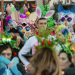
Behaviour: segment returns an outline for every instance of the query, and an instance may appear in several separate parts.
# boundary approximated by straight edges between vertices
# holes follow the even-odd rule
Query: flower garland
[[[51,31],[49,29],[45,30],[42,30],[37,34],[36,35],[37,38],[39,43],[38,46],[35,47],[39,50],[41,48],[47,47],[51,49],[52,51],[53,49],[53,48],[56,42],[56,38],[55,40],[50,34]]]

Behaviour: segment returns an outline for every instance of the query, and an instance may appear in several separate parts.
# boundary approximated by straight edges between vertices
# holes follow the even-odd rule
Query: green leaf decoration
[[[50,11],[50,9],[49,5],[40,5],[40,8],[42,12],[42,17],[45,16],[48,11]]]

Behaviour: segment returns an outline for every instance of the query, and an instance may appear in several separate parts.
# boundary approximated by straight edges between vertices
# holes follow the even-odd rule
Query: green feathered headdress
[[[53,49],[53,48],[56,42],[56,39],[52,36],[50,34],[51,31],[48,29],[46,30],[42,30],[38,32],[40,33],[36,34],[36,36],[38,40],[38,46],[36,46],[36,47],[38,51],[41,47],[42,48],[46,47],[51,49],[52,51]]]
[[[51,31],[52,30],[48,29],[46,30],[42,30],[38,32],[40,33],[36,34],[36,36],[38,40],[38,46],[36,46],[37,50],[41,50],[39,49],[44,48],[46,47],[51,49],[49,50],[56,50],[55,47],[56,46],[59,44],[61,45],[62,51],[63,49],[66,53],[70,53],[72,55],[74,52],[75,54],[75,50],[74,47],[75,49],[75,44],[74,44],[70,42],[66,39],[65,39],[64,43],[60,41],[60,39],[55,37],[55,36],[50,35]]]
[[[71,32],[69,32],[67,28],[63,25],[60,25],[56,27],[56,34],[58,42],[59,43],[61,44],[62,48],[66,53],[70,53],[72,55],[74,52],[75,54],[75,46],[74,48],[75,44],[71,41],[72,36]]]
[[[1,33],[3,34],[0,34],[0,45],[2,45],[8,43],[12,46],[12,48],[20,49],[18,48],[20,47],[16,47],[17,40],[13,40],[12,38],[14,38],[12,36],[5,33]]]

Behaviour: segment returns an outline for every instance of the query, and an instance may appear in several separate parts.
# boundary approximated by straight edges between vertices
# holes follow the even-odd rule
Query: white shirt
[[[23,64],[26,66],[29,64],[29,61],[22,55],[26,55],[29,51],[30,53],[30,51],[35,45],[38,41],[36,37],[37,36],[33,36],[29,38],[26,42],[22,48],[19,53],[19,57]]]

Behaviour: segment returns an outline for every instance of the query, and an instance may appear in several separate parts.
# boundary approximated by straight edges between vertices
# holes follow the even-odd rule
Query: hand
[[[8,68],[11,68],[14,63],[10,63],[9,65],[8,63]]]
[[[25,67],[25,71],[27,72],[27,66],[23,66]]]
[[[31,72],[29,73],[33,74],[35,70],[31,64],[30,64],[26,66],[25,67],[26,72]]]
[[[60,71],[61,73],[61,75],[64,75],[64,71]]]

